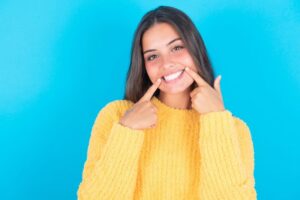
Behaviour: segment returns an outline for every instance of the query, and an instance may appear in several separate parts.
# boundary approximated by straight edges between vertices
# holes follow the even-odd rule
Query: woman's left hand
[[[190,69],[190,68],[186,67],[185,70],[190,76],[194,79],[198,86],[190,93],[192,103],[192,107],[196,110],[201,114],[212,112],[222,111],[226,110],[224,106],[220,85],[221,76],[219,76],[215,79],[214,84],[214,88],[213,88],[197,73]]]

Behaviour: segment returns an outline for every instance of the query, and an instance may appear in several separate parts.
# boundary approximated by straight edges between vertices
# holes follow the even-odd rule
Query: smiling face
[[[185,66],[187,66],[197,72],[197,69],[192,58],[184,44],[179,35],[172,26],[167,23],[159,23],[154,25],[145,32],[142,38],[142,47],[143,51],[146,70],[149,77],[153,84],[157,79],[162,78],[162,82],[159,88],[160,92],[173,94],[177,93],[186,92],[192,84],[194,80],[185,72],[181,73]]]

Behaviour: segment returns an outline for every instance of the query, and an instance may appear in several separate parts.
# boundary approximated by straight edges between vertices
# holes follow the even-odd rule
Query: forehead
[[[161,47],[159,46],[164,46],[169,42],[174,39],[179,37],[179,35],[174,28],[170,25],[166,23],[159,23],[154,25],[146,31],[143,35],[142,39],[142,43],[143,49],[156,48]]]

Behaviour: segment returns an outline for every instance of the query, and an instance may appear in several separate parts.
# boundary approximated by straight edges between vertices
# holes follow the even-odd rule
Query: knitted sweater
[[[119,120],[128,109],[134,104],[129,100],[116,100],[109,103],[101,109],[96,118],[92,130],[82,176],[82,180],[78,187],[77,196],[79,200],[185,200],[252,200],[256,199],[254,172],[254,153],[251,135],[248,127],[245,122],[238,118],[233,116],[229,110],[199,114],[195,109],[178,109],[170,107],[162,102],[154,95],[150,101],[157,107],[157,122],[156,127],[142,130],[131,129],[120,124]]]

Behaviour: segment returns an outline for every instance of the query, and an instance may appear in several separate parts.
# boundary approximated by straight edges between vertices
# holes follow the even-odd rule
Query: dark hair
[[[205,80],[213,87],[214,76],[214,72],[211,65],[206,48],[201,36],[196,27],[188,16],[183,12],[178,9],[172,7],[166,6],[160,6],[155,9],[148,12],[143,16],[135,32],[131,50],[131,59],[129,69],[127,73],[126,84],[124,99],[129,100],[135,103],[141,98],[152,84],[150,79],[145,68],[144,58],[142,52],[142,38],[144,33],[151,27],[157,23],[167,23],[171,25],[177,32],[182,39],[188,51],[191,55],[201,77]],[[159,91],[158,89],[153,96],[158,97]],[[196,88],[196,84],[194,81],[192,88]]]

